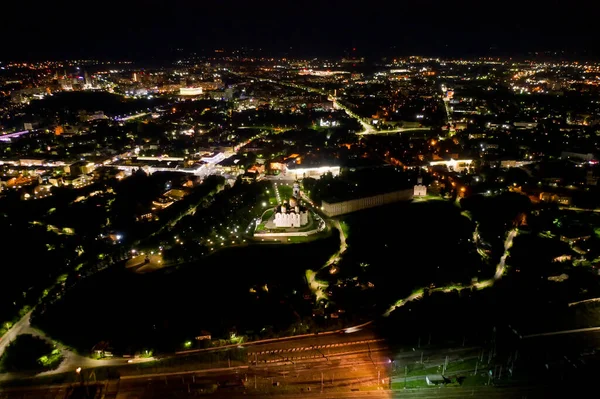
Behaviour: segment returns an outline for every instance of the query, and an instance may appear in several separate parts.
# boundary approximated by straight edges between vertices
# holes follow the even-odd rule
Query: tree
[[[308,192],[312,192],[315,187],[317,183],[317,180],[313,178],[307,177],[302,180],[303,186],[304,186],[304,190]]]
[[[5,352],[1,359],[1,369],[9,371],[25,371],[56,368],[62,360],[59,350],[54,348],[54,346],[41,338],[26,333],[26,335],[20,335],[7,347]]]
[[[256,162],[257,157],[255,153],[253,152],[249,152],[244,155],[245,159],[244,163],[247,168],[253,166]]]

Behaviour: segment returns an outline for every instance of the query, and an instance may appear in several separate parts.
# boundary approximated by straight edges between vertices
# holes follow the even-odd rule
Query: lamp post
[[[81,374],[82,369],[83,368],[79,367],[75,370],[80,382],[80,384],[83,385],[84,383],[84,378],[82,372]]]

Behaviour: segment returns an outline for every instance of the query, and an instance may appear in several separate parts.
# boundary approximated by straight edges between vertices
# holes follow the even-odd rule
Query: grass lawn
[[[418,380],[406,381],[406,384],[404,381],[400,382],[393,382],[392,385],[391,389],[394,390],[401,390],[405,388],[407,389],[416,388],[430,388],[434,387],[427,384],[427,383],[424,377],[423,379]]]
[[[272,209],[270,209],[265,212],[262,217],[262,221],[265,222],[269,220],[273,215],[275,211]]]
[[[434,374],[441,374],[444,366],[433,366],[421,365],[417,364],[408,368],[410,369],[407,374],[408,377],[415,376],[424,376]],[[470,359],[461,360],[449,363],[446,369],[445,375],[447,376],[454,372],[466,370],[474,370],[477,362],[477,358],[472,358]],[[404,374],[403,371],[399,371],[397,375],[403,378]]]
[[[346,238],[346,240],[349,236],[350,228],[349,224],[344,221],[345,220],[340,220],[340,222],[339,222],[343,233]]]
[[[287,241],[291,243],[302,243],[310,241],[313,239],[311,236],[296,236],[292,237],[287,237]]]
[[[435,374],[441,374],[443,366],[437,366],[425,367],[421,365],[416,365],[411,368],[409,366],[409,370],[407,374],[406,373],[407,377],[418,376],[423,376]],[[397,374],[401,377],[404,377],[403,373],[401,373]]]
[[[307,236],[289,237],[286,238],[287,242],[290,243],[301,243],[308,242],[320,239],[327,237],[331,234],[331,230],[325,230],[325,231]]]
[[[471,358],[449,363],[447,368],[446,369],[446,374],[451,373],[456,371],[467,370],[474,370],[476,366],[477,362],[477,358]]]
[[[288,185],[281,183],[277,183],[277,189],[279,192],[281,200],[284,201],[289,200],[290,196],[291,198],[293,193],[293,189],[292,185]]]
[[[437,195],[426,195],[420,198],[422,198],[429,200],[443,200],[443,198],[441,196]]]
[[[488,381],[489,377],[487,376],[482,376],[479,372],[477,376],[469,376],[463,381],[462,386],[464,387],[475,386],[479,386],[486,385]]]

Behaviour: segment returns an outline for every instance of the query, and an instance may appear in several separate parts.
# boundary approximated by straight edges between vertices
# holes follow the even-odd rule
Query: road
[[[84,369],[80,375],[73,374],[68,383],[54,385],[18,387],[0,389],[0,399],[67,398],[86,397],[122,399],[185,398],[201,396],[216,390],[210,397],[221,398],[263,397],[268,396],[293,399],[310,397],[329,398],[458,398],[470,397],[491,398],[541,398],[573,396],[573,387],[525,387],[519,386],[503,388],[487,386],[463,387],[450,387],[390,390],[390,381],[402,382],[403,378],[391,377],[392,364],[386,343],[370,327],[351,333],[313,335],[291,340],[278,339],[246,346],[248,361],[240,364],[209,369],[201,369],[184,359],[180,365],[161,368],[159,360],[151,370],[128,365],[121,369],[121,379],[95,381],[89,371]],[[392,356],[400,369],[420,358],[429,358],[429,364],[441,364],[447,356],[454,359],[470,357],[474,351],[479,354],[479,348],[458,348],[443,351],[433,348],[416,351],[408,350]],[[192,369],[184,369],[186,365],[191,365]],[[77,381],[82,378],[83,384]]]
[[[28,387],[3,392],[3,399],[60,399],[85,397],[86,390],[90,393],[89,397],[112,399],[139,399],[188,398],[202,396],[214,398],[253,398],[275,397],[285,399],[300,399],[311,397],[326,399],[363,398],[376,399],[400,399],[481,398],[524,399],[579,397],[585,393],[583,384],[576,386],[559,385],[526,387],[455,387],[389,390],[383,387],[379,390],[334,391],[324,388],[322,393],[320,387],[309,391],[305,388],[290,389],[281,385],[276,387],[271,385],[270,392],[253,390],[254,376],[239,371],[217,377],[206,374],[179,376],[152,379],[111,381],[80,386],[76,384],[67,384],[44,388]],[[206,395],[219,383],[224,384],[211,395]],[[242,381],[244,385],[234,386],[234,381]]]
[[[357,134],[361,135],[386,134],[399,133],[415,131],[431,131],[431,127],[419,127],[417,128],[401,128],[386,130],[376,130],[374,129],[370,131],[365,131]]]
[[[349,334],[344,333],[346,329],[326,332],[318,334],[307,334],[288,337],[276,338],[250,342],[242,345],[252,353],[259,351],[273,351],[296,345],[304,347],[323,345],[340,342],[363,340],[365,336],[371,337],[372,333],[368,330],[362,331],[360,329],[370,323],[366,323],[352,328],[355,333]],[[128,365],[128,359],[121,358],[103,359],[93,359],[78,355],[58,343],[57,347],[61,350],[64,360],[57,369],[37,374],[35,377],[40,377],[74,371],[78,368],[88,369],[109,366],[124,366]],[[30,320],[31,312],[29,312],[5,334],[0,342],[0,357],[7,345],[20,334],[31,334],[51,341],[52,340],[30,326]],[[179,352],[166,358],[189,355],[212,351],[221,351],[241,347],[238,344],[214,348],[184,351]],[[32,375],[16,373],[0,373],[0,381],[4,381],[22,378],[28,378]],[[152,358],[137,359],[136,363],[149,362],[156,360]]]
[[[362,125],[363,131],[357,134],[359,135],[388,134],[415,131],[429,131],[432,129],[428,127],[408,128],[402,128],[383,130],[377,130],[370,124],[365,122],[361,117],[356,114],[346,106],[337,101],[337,99],[332,97],[334,103],[334,107],[337,107],[345,111],[349,116],[358,121]]]
[[[340,239],[340,247],[339,254],[343,254],[346,250],[347,248],[346,237],[340,224],[339,220],[336,219],[334,222],[335,225],[338,230]]]
[[[167,266],[164,262],[162,255],[154,254],[150,254],[148,255],[139,255],[134,257],[130,259],[125,263],[125,267],[140,274],[151,272],[161,269]],[[145,262],[146,257],[148,257],[148,263]]]
[[[506,266],[506,260],[509,254],[509,251],[512,247],[514,238],[518,235],[518,229],[513,229],[508,232],[507,237],[505,241],[504,248],[505,250],[497,266],[496,271],[494,276],[494,280],[499,280],[503,276]]]
[[[266,394],[282,392],[306,392],[320,390],[342,389],[347,391],[385,383],[377,381],[386,379],[390,363],[384,341],[376,336],[373,331],[364,329],[353,333],[339,332],[335,334],[311,335],[300,339],[288,340],[278,340],[252,345],[247,348],[248,361],[246,365],[206,370],[173,370],[191,364],[189,359],[181,358],[181,363],[173,363],[161,370],[160,360],[152,371],[125,366],[128,371],[123,370],[119,382],[102,382],[98,389],[103,390],[104,397],[127,398],[144,398],[177,397],[179,393],[192,396],[202,389],[213,384],[230,385],[240,385],[218,389],[229,394],[244,390],[242,380],[248,390],[258,394]],[[0,389],[0,398],[50,397],[67,397],[73,389],[73,381],[69,384],[39,388],[12,388]],[[91,379],[90,370],[86,370],[84,365],[79,365],[85,369],[80,373],[86,381]],[[114,396],[110,395],[111,390],[115,391]]]
[[[600,213],[600,208],[593,209],[583,208],[573,207],[559,206],[559,209],[562,210],[566,210],[580,212],[589,212]]]
[[[372,134],[376,131],[373,127],[373,126],[365,122],[362,118],[357,115],[347,107],[344,105],[338,102],[336,98],[332,98],[333,102],[334,108],[339,108],[343,110],[352,118],[357,120],[361,125],[363,129],[364,130],[358,134],[362,135],[367,134]]]
[[[86,357],[78,355],[62,345],[57,344],[57,348],[61,351],[64,359],[57,369],[37,374],[36,377],[40,377],[67,372],[73,371],[79,367],[86,368],[91,368],[107,366],[123,365],[127,364],[127,360],[122,358],[96,360]],[[18,335],[29,334],[42,338],[50,342],[54,342],[38,330],[32,328],[30,323],[31,311],[23,316],[0,340],[0,358],[8,345],[15,340]],[[31,377],[28,374],[14,373],[0,373],[0,381]],[[153,359],[144,359],[150,361]]]
[[[329,98],[334,102],[334,106],[343,110],[352,118],[357,120],[360,124],[363,130],[363,131],[357,134],[360,135],[383,134],[399,133],[414,131],[428,131],[432,129],[428,127],[412,128],[402,128],[378,131],[370,124],[365,122],[361,117],[356,114],[346,106],[338,102],[336,98],[330,95]],[[311,92],[315,92],[324,95],[329,95],[325,91],[307,86],[282,82],[277,82],[270,79],[266,79],[257,77],[251,77],[254,79],[296,88]],[[448,110],[446,107],[446,111],[448,114]]]
[[[585,328],[565,330],[540,333],[531,334],[523,336],[524,339],[529,338],[548,336],[560,335],[569,334],[582,333],[595,332],[600,331],[600,327],[588,327],[590,328]]]
[[[367,326],[371,323],[365,323],[361,325],[343,329],[332,331],[323,332],[318,334],[305,334],[278,338],[274,338],[248,342],[243,344],[232,344],[214,348],[204,349],[198,349],[176,352],[179,355],[185,355],[203,352],[242,347],[251,348],[255,347],[264,348],[278,348],[280,345],[284,347],[297,344],[301,341],[303,346],[321,343],[328,343],[339,342],[342,337],[351,337],[348,339],[359,339],[364,336],[372,336],[372,332],[368,330],[362,330],[362,328]],[[351,333],[345,333],[345,331],[356,331]],[[256,349],[248,349],[253,351]]]
[[[34,333],[34,331],[31,327],[30,323],[31,311],[26,314],[5,333],[0,339],[0,357],[2,357],[4,351],[9,344],[19,335],[27,333]]]
[[[442,85],[441,88],[443,100],[446,116],[446,123],[451,125],[453,123],[452,118],[452,113],[450,109],[449,102],[449,98],[446,97],[447,89],[445,85]]]
[[[124,365],[120,369],[121,379],[113,381],[100,381],[98,388],[106,398],[139,398],[182,397],[193,396],[212,384],[229,385],[220,388],[217,397],[234,397],[245,390],[248,396],[274,395],[286,397],[290,394],[322,392],[323,398],[330,394],[336,397],[360,396],[365,389],[389,388],[392,363],[385,339],[377,336],[372,328],[353,328],[350,333],[340,332],[306,336],[296,339],[278,339],[246,345],[248,362],[228,365],[225,361],[225,367],[202,369],[201,365],[192,361],[199,352],[179,354],[176,358],[182,361],[162,366],[159,360],[150,369]],[[69,384],[41,387],[0,389],[0,398],[14,398],[43,397],[62,398],[72,395],[76,382],[74,371]],[[438,351],[423,349],[426,358],[437,364],[443,363],[445,357],[462,358],[472,352],[474,348],[460,348],[442,353]],[[394,361],[412,363],[422,356],[421,352],[408,351],[394,355]],[[93,359],[83,363],[78,363],[85,381],[92,380],[88,365],[99,366]],[[78,359],[74,357],[69,363],[75,365]],[[338,391],[348,396],[337,396]]]
[[[476,282],[470,285],[460,286],[454,285],[438,287],[430,290],[430,292],[441,292],[448,293],[458,289],[462,290],[475,288],[479,290],[493,286],[497,280],[501,279],[506,269],[506,260],[509,254],[509,251],[513,244],[514,238],[518,235],[519,231],[518,229],[513,229],[508,232],[504,245],[505,251],[496,267],[496,270],[493,278],[486,280]],[[395,310],[405,305],[410,302],[422,299],[424,292],[424,288],[417,290],[407,297],[397,301],[383,314],[386,318]]]

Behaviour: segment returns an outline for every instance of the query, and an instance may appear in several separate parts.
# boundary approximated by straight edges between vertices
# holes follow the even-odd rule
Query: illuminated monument
[[[422,184],[422,177],[419,176],[417,179],[417,185],[414,186],[414,190],[413,197],[426,196],[427,194],[427,188],[426,186]]]
[[[304,208],[298,205],[297,200],[293,197],[289,199],[289,204],[285,202],[279,206],[275,214],[274,222],[276,227],[280,228],[301,227],[308,224],[308,211]]]
[[[277,208],[274,219],[275,226],[279,228],[298,228],[307,225],[309,221],[308,216],[308,211],[306,208],[299,206],[298,199],[300,195],[300,190],[298,182],[295,182],[293,188],[293,197],[289,198],[289,202],[285,202]]]
[[[295,181],[293,185],[293,197],[297,199],[300,198],[300,186],[298,181]]]

